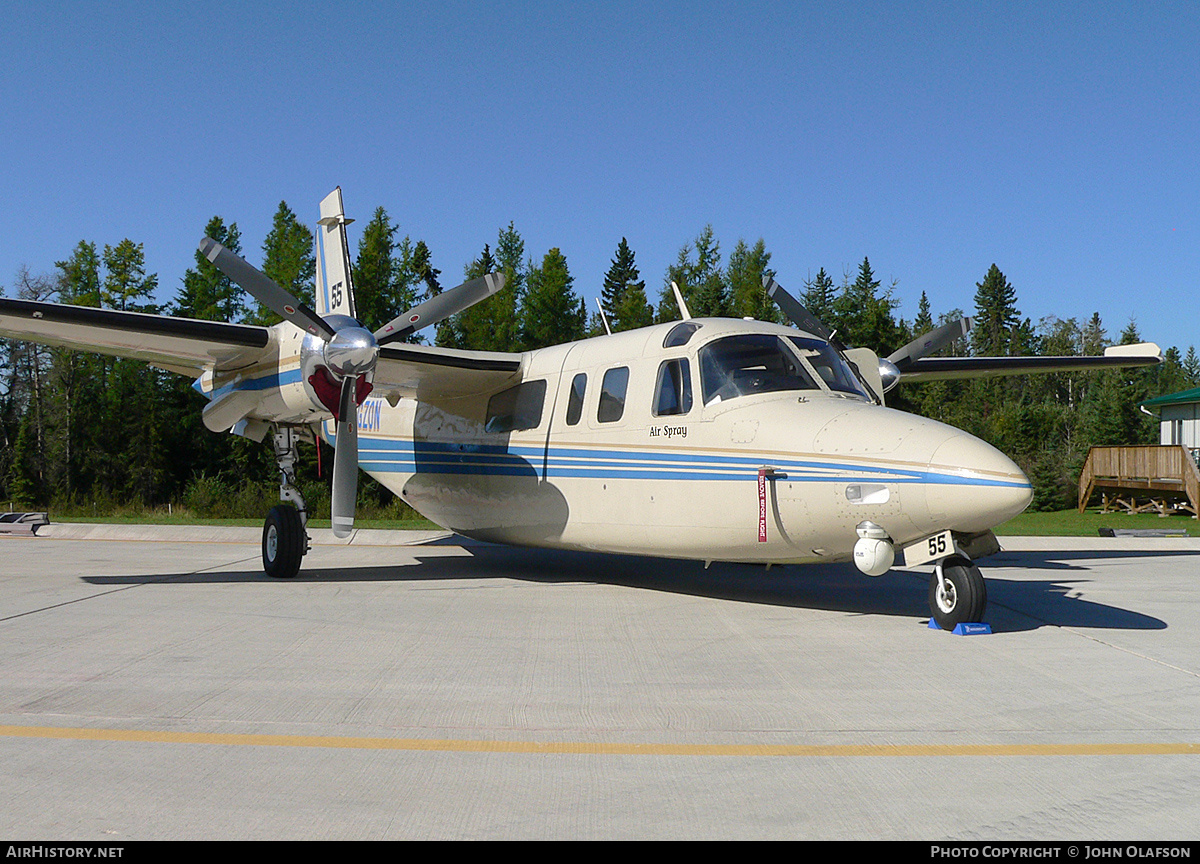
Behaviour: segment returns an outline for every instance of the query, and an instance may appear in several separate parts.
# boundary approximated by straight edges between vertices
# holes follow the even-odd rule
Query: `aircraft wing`
[[[408,344],[391,344],[380,347],[373,380],[374,392],[380,395],[410,397],[433,402],[473,395],[497,389],[510,381],[515,384],[521,377],[522,354],[450,349]]]
[[[270,341],[270,331],[264,327],[207,321],[80,306],[0,298],[0,337],[38,342],[44,344],[141,360],[170,371],[195,377],[207,367],[233,368],[252,362],[263,354]]]
[[[902,382],[918,382],[940,380],[991,377],[1033,373],[1092,371],[1102,369],[1158,365],[1164,361],[1159,346],[1153,343],[1140,343],[1133,345],[1112,346],[1099,356],[1024,356],[1002,357],[925,357],[910,361],[899,367]]]

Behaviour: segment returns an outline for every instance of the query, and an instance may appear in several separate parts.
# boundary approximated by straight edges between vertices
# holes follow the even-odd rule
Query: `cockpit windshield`
[[[798,352],[813,368],[831,390],[853,394],[869,399],[860,381],[841,356],[826,342],[814,338],[798,337],[787,337],[796,347]]]
[[[747,334],[718,339],[702,347],[699,354],[704,404],[708,404],[754,393],[796,390],[816,390],[820,388],[809,372],[781,338],[771,334]]]
[[[869,399],[860,382],[841,356],[825,341],[804,337],[782,337],[770,334],[747,334],[716,339],[699,350],[703,403],[709,404],[755,393],[797,390],[821,390],[817,376],[829,390],[851,394]]]

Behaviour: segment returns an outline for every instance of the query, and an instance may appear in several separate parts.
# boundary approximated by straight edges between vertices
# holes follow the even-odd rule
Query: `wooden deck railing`
[[[1187,449],[1180,445],[1136,445],[1132,446],[1098,446],[1090,448],[1079,482],[1079,512],[1083,512],[1094,491],[1101,490],[1152,497],[1157,493],[1162,497],[1186,498],[1193,514],[1197,514],[1200,503],[1200,472]]]

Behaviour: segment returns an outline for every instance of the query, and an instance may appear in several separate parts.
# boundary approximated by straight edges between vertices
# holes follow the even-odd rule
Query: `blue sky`
[[[994,261],[1014,285],[1022,315],[1086,318],[1098,311],[1112,337],[1134,317],[1144,338],[1183,348],[1200,342],[1194,309],[1200,266],[1200,3],[1143,3],[363,3],[21,3],[4,8],[0,158],[8,223],[0,238],[0,283],[11,288],[19,266],[46,273],[82,239],[112,245],[126,237],[145,244],[148,269],[159,274],[162,300],[172,298],[210,216],[238,222],[247,258],[257,264],[274,210],[283,199],[311,226],[319,199],[339,184],[355,231],[382,205],[406,234],[426,240],[448,286],[510,220],[537,261],[553,245],[565,253],[578,290],[593,302],[621,236],[627,237],[654,299],[678,250],[711,222],[726,258],[739,238],[764,239],[781,283],[795,291],[822,266],[839,281],[867,256],[885,284],[896,279],[901,316],[912,319],[922,289],[938,312],[971,307],[976,284]]]

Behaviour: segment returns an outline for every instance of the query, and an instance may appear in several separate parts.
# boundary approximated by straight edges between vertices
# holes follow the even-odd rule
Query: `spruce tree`
[[[1015,305],[1016,294],[1014,289],[994,262],[981,283],[977,283],[975,302],[977,310],[972,336],[972,344],[976,354],[982,356],[1005,356],[1009,354],[1012,343],[1012,330],[1020,324],[1020,314]]]
[[[740,238],[730,256],[726,274],[726,281],[729,287],[731,302],[730,314],[734,317],[750,317],[760,321],[780,324],[783,320],[782,314],[763,286],[763,276],[774,278],[775,273],[769,266],[771,254],[765,250],[765,242],[760,238],[751,248]]]
[[[729,313],[729,292],[721,266],[721,253],[711,225],[707,225],[694,241],[694,245],[686,244],[680,249],[676,263],[668,268],[657,311],[657,321],[662,322],[673,320],[680,316],[671,283],[676,282],[692,317],[726,317]],[[696,259],[691,258],[694,250]]]
[[[418,240],[413,249],[411,269],[416,279],[425,285],[425,295],[426,299],[436,296],[441,293],[442,289],[438,278],[442,272],[432,267],[430,253],[424,240]]]
[[[135,244],[127,238],[114,246],[104,246],[103,262],[107,272],[101,290],[102,303],[110,308],[121,310],[154,313],[158,308],[152,301],[153,294],[157,287],[157,274],[145,275],[144,244]]]
[[[558,248],[551,248],[544,257],[541,266],[530,270],[522,310],[522,323],[523,349],[528,350],[560,344],[582,338],[585,324],[585,309],[572,289],[573,279],[569,272],[566,259]]]
[[[316,262],[311,230],[301,223],[285,201],[281,201],[273,219],[272,229],[264,240],[262,272],[284,289],[311,307],[314,303]],[[282,319],[259,302],[249,319],[251,323],[270,325]]]
[[[392,223],[384,208],[379,206],[365,227],[359,243],[357,258],[353,266],[353,278],[358,319],[372,329],[380,326],[416,304],[415,284],[417,280],[413,269],[413,248],[410,238],[406,236],[398,244],[395,239],[399,227]],[[411,335],[407,341],[414,341]]]
[[[197,250],[195,254],[196,267],[187,269],[184,275],[171,312],[177,316],[196,319],[234,322],[241,321],[246,311],[242,289],[215,267],[201,251]],[[204,227],[204,235],[218,242],[236,254],[241,254],[240,233],[236,222],[226,225],[220,216],[213,216]]]
[[[826,321],[827,325],[836,328],[838,337],[844,344],[870,348],[881,356],[886,356],[901,345],[901,331],[891,313],[899,303],[894,297],[894,285],[885,292],[879,293],[881,283],[875,276],[868,260],[865,256],[855,281],[850,284],[847,273],[840,295],[832,303],[832,321]]]
[[[931,308],[925,291],[922,291],[918,306],[918,313],[913,323],[912,331],[913,337],[918,337],[923,335],[934,329],[934,325],[931,313]]]
[[[820,268],[817,275],[811,280],[804,283],[804,290],[801,297],[801,303],[817,318],[828,325],[832,322],[833,311],[832,306],[834,299],[834,282],[824,269]]]
[[[613,332],[635,329],[653,323],[653,311],[647,301],[644,281],[640,280],[634,253],[628,246],[626,238],[622,237],[608,271],[605,276],[601,297],[601,303]]]
[[[97,307],[101,306],[100,269],[100,260],[95,244],[80,240],[70,258],[54,263],[61,272],[59,283],[60,301],[74,305]]]

